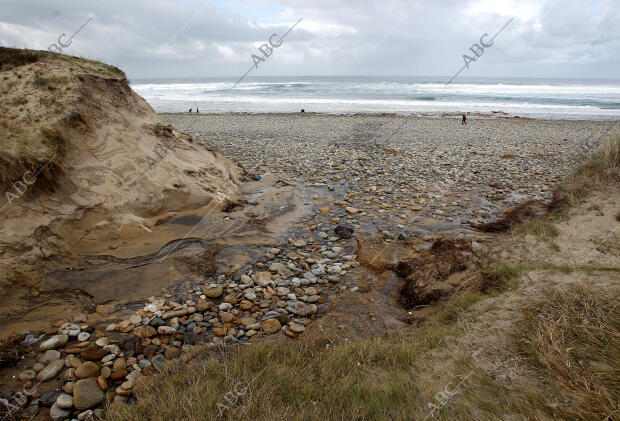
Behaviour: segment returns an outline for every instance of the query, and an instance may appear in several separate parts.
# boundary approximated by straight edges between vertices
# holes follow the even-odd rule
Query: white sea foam
[[[202,112],[295,112],[302,108],[308,111],[328,113],[384,112],[407,113],[441,113],[474,112],[487,113],[502,111],[509,114],[545,118],[620,119],[620,82],[608,81],[597,82],[568,80],[511,80],[499,82],[479,81],[446,84],[435,80],[414,80],[417,78],[364,78],[356,77],[314,78],[304,77],[245,81],[237,85],[232,80],[158,81],[139,81],[132,84],[133,88],[149,102],[157,111],[180,112],[198,106]]]

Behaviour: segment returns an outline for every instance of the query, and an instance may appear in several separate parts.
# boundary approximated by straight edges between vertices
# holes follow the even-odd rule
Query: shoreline
[[[304,111],[303,116],[336,117],[383,117],[419,119],[460,119],[464,112],[421,113],[410,113],[410,114],[382,112],[380,113],[364,112],[342,113],[320,112]],[[465,113],[468,119],[471,118],[489,120],[503,119],[528,121],[533,120],[537,121],[560,122],[564,121],[575,122],[619,122],[620,118],[613,117],[607,118],[564,118],[551,118],[547,116],[541,118],[528,116],[511,115],[502,111],[499,111],[492,114],[480,113]],[[303,113],[297,112],[245,112],[241,111],[235,112],[228,111],[218,112],[201,112],[198,114],[194,113],[182,112],[156,111],[157,114],[163,116],[193,116],[197,115],[206,116],[298,116]]]

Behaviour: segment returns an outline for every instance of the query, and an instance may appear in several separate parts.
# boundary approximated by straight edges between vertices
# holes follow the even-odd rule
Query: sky
[[[251,76],[352,75],[389,76],[452,76],[468,62],[462,75],[488,77],[620,78],[620,0],[378,0],[20,0],[0,0],[0,45],[19,48],[46,49],[65,40],[90,18],[63,53],[107,62],[124,70],[130,79],[222,77],[238,78],[252,68]],[[258,50],[271,39],[276,43],[300,19],[297,25],[267,57]],[[508,22],[489,48],[470,48],[482,39],[486,44]]]

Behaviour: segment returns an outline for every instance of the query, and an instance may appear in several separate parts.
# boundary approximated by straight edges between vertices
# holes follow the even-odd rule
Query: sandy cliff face
[[[123,72],[104,64],[55,54],[1,48],[0,53],[0,188],[0,268],[3,286],[20,279],[11,279],[12,270],[26,262],[79,252],[71,249],[84,237],[104,239],[108,234],[129,238],[151,228],[147,220],[169,212],[200,207],[215,200],[223,205],[239,199],[238,184],[242,169],[218,153],[163,123],[149,105],[130,88]]]

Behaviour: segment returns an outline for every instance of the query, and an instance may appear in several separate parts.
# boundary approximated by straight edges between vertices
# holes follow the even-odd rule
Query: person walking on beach
[[[190,115],[192,112],[192,108],[190,108],[189,111]]]
[[[463,114],[462,117],[462,125],[466,125],[466,114]]]

